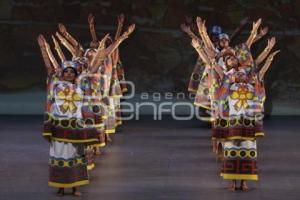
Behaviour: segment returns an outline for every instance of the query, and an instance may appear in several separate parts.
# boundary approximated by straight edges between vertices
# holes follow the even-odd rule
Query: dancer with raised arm
[[[215,119],[213,126],[213,135],[223,140],[222,141],[224,151],[221,175],[225,180],[233,180],[229,190],[236,191],[236,181],[240,179],[241,183],[239,188],[244,191],[250,190],[245,182],[248,180],[258,180],[257,157],[257,147],[256,138],[264,136],[262,124],[262,118],[263,104],[265,97],[263,86],[263,79],[264,75],[271,64],[274,57],[279,51],[276,51],[268,56],[267,60],[260,70],[257,64],[261,63],[267,56],[275,44],[275,38],[270,39],[266,49],[255,61],[249,49],[258,36],[257,31],[261,23],[261,18],[253,23],[253,27],[250,35],[246,42],[238,45],[234,48],[227,47],[226,54],[218,56],[210,40],[206,31],[205,22],[198,18],[197,23],[200,35],[204,44],[204,48],[197,40],[193,40],[192,44],[196,49],[200,56],[208,65],[211,83],[213,83],[210,92],[214,110],[213,114]],[[222,56],[223,62],[219,62]]]
[[[49,45],[43,35],[39,35],[38,41],[45,64],[47,72],[47,98],[45,112],[44,128],[43,135],[50,143],[49,174],[49,186],[58,188],[58,195],[64,195],[64,188],[72,188],[74,196],[79,196],[83,195],[77,189],[78,186],[84,185],[89,183],[89,179],[87,169],[87,163],[84,154],[85,147],[99,142],[99,132],[97,128],[98,124],[95,115],[91,116],[87,114],[84,105],[86,96],[94,86],[92,85],[94,76],[105,59],[113,53],[118,47],[134,30],[134,24],[129,29],[110,45],[106,47],[104,44],[108,37],[106,37],[100,42],[92,61],[85,66],[80,65],[76,62],[67,60],[54,36],[52,37],[56,50],[61,61],[61,66],[56,60],[51,50]],[[74,46],[65,37],[57,33],[57,37],[70,51],[73,58],[83,55],[79,44]]]
[[[194,67],[193,72],[191,76],[188,88],[188,92],[196,93],[195,100],[195,106],[199,107],[201,120],[204,121],[212,121],[212,119],[208,112],[210,109],[210,101],[208,98],[207,70],[205,70],[205,64],[199,56]],[[214,25],[209,32],[209,36],[213,44],[216,51],[220,51],[225,48],[224,43],[229,47],[229,42],[236,38],[246,24],[247,24],[250,18],[246,17],[240,21],[240,25],[234,30],[230,37],[225,33],[224,34],[221,27],[217,25]],[[189,35],[193,39],[201,41],[201,38],[196,35],[191,29],[193,26],[193,24],[189,23],[191,25],[182,24],[181,29]],[[259,35],[255,38],[255,42],[264,36],[268,32],[268,28],[266,27],[260,30]]]
[[[107,140],[110,141],[110,134],[115,133],[117,126],[121,124],[120,98],[121,98],[123,92],[127,91],[126,84],[124,84],[125,78],[124,71],[122,66],[120,66],[120,60],[119,51],[117,48],[102,64],[103,66],[99,68],[99,73],[102,74],[103,79],[103,83],[102,94],[103,101],[106,105],[107,111],[107,118],[105,121],[105,131]],[[85,54],[88,57],[92,57],[95,52],[93,45],[97,40],[97,36],[95,28],[95,21],[93,15],[90,14],[88,19],[90,30],[93,40],[91,43],[91,48],[87,50]],[[118,25],[114,40],[117,41],[121,34],[124,21],[124,15],[120,15],[118,18]],[[105,44],[108,45],[113,42],[114,42],[112,38],[109,38]],[[134,29],[134,25],[131,25],[127,30]],[[120,81],[124,81],[121,84]]]

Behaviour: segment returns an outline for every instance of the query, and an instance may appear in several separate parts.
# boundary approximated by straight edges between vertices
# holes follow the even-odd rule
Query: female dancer
[[[210,108],[210,103],[207,104],[207,99],[204,98],[204,96],[207,96],[207,81],[204,75],[205,75],[205,64],[199,56],[195,65],[191,76],[190,79],[188,87],[188,91],[192,93],[198,93],[195,101],[195,105],[199,107],[202,111],[203,117],[201,114],[201,120],[206,121],[211,121],[210,117],[209,116],[206,112],[206,110]],[[213,25],[210,31],[210,37],[216,48],[219,49],[219,35],[223,32],[221,27],[217,25]],[[186,20],[189,25],[183,24],[181,25],[181,29],[185,32],[193,39],[202,40],[192,32],[192,27],[195,27],[193,23],[191,23],[191,20]],[[248,20],[248,18],[243,18],[245,19],[241,20],[240,25],[233,33],[231,37],[232,38],[234,38],[246,24]]]
[[[253,28],[249,37],[246,43],[237,46],[231,54],[227,54],[224,58],[223,66],[216,60],[217,56],[212,47],[212,43],[209,39],[206,32],[205,23],[198,19],[197,22],[200,34],[205,44],[204,48],[194,39],[193,44],[199,54],[208,64],[210,68],[210,73],[215,72],[218,77],[213,77],[213,81],[218,82],[212,93],[212,99],[218,104],[214,104],[216,119],[214,123],[214,128],[218,130],[219,137],[223,138],[224,156],[221,175],[224,179],[233,180],[229,190],[236,191],[236,181],[241,180],[240,190],[246,191],[249,189],[245,180],[258,180],[257,169],[257,154],[256,137],[263,136],[261,120],[264,95],[263,86],[263,77],[270,65],[274,57],[279,51],[270,54],[266,62],[259,71],[255,64],[261,62],[253,60],[251,55],[250,48],[257,35],[258,28],[261,23],[260,19],[253,24]],[[267,57],[266,53],[260,57]]]
[[[46,67],[48,76],[47,81],[47,97],[43,136],[50,142],[49,177],[49,186],[55,187],[59,188],[58,195],[64,195],[64,188],[72,188],[75,196],[81,196],[81,194],[77,189],[78,186],[84,185],[89,183],[87,169],[87,164],[84,157],[84,146],[99,142],[98,131],[95,126],[93,118],[86,118],[83,113],[83,101],[86,87],[82,83],[84,78],[89,76],[81,76],[82,70],[75,61],[67,61],[61,51],[58,52],[62,62],[61,68],[52,53],[49,45],[46,41],[43,35],[39,35],[38,41]],[[97,72],[101,62],[115,50],[119,45],[123,41],[131,34],[134,29],[134,24],[116,41],[106,48],[103,48],[106,38],[100,42],[96,55],[87,70],[87,75],[92,75]]]
[[[126,92],[127,90],[125,82],[125,78],[123,67],[120,61],[119,51],[117,48],[102,64],[104,65],[99,69],[99,73],[102,74],[103,80],[102,78],[105,87],[102,88],[102,96],[104,104],[106,104],[107,112],[107,118],[105,121],[105,132],[108,140],[110,141],[109,133],[115,133],[115,128],[123,122],[121,122],[120,101],[120,97],[122,96],[122,92]],[[92,57],[93,51],[93,44],[98,42],[97,36],[94,23],[94,17],[90,14],[88,19],[90,30],[93,40],[91,43],[91,48],[86,53],[86,55]],[[114,40],[117,41],[121,34],[124,21],[124,15],[120,15],[118,19],[118,25]],[[110,37],[107,41],[106,45],[108,45],[114,41]]]

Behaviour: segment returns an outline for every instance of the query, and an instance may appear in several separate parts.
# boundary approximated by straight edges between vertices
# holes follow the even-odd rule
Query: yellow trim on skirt
[[[63,183],[50,182],[49,180],[48,185],[52,187],[63,188],[70,188],[78,186],[85,185],[89,184],[89,180],[83,180],[85,181],[80,181],[72,183],[65,184]]]
[[[51,136],[53,134],[49,132],[45,132],[41,135],[46,136]]]
[[[256,134],[255,132],[255,137],[251,137],[237,136],[228,137],[224,138],[220,138],[212,137],[212,139],[217,139],[225,141],[226,140],[252,140],[250,141],[256,140],[256,137],[264,137],[264,133],[262,132],[257,132]]]
[[[112,98],[120,98],[124,96],[122,95],[113,95],[108,97]]]
[[[116,126],[118,126],[122,125],[122,121],[117,121],[116,124]]]
[[[89,170],[89,171],[95,168],[95,164],[93,163],[89,165],[87,165],[87,170]]]
[[[262,132],[258,132],[254,134],[256,135],[254,136],[259,137],[264,137],[266,135]]]
[[[220,176],[224,178],[222,179],[237,180],[258,180],[258,175],[241,174],[229,174],[221,173]]]
[[[92,142],[96,142],[99,140],[97,139],[91,139],[79,140],[65,139],[60,138],[52,137],[53,140],[64,142],[75,143],[85,143]]]
[[[115,133],[115,129],[109,129],[104,131],[106,132],[104,133],[109,134],[114,134]]]
[[[99,143],[91,145],[91,147],[105,147],[106,145],[106,143],[104,142],[100,143]]]

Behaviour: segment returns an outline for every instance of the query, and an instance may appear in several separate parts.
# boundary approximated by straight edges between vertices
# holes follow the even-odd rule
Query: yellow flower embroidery
[[[235,100],[239,100],[234,105],[236,110],[238,111],[243,108],[247,108],[248,106],[248,105],[247,101],[253,99],[253,93],[249,91],[247,87],[243,86],[241,86],[236,90],[238,91],[234,91],[231,95],[231,98]]]
[[[239,55],[240,58],[242,58],[242,60],[246,60],[248,52],[245,50],[241,50],[238,55]]]
[[[58,99],[63,100],[64,100],[64,102],[60,107],[61,111],[64,113],[65,113],[69,110],[73,113],[75,113],[77,109],[77,107],[75,103],[77,101],[81,101],[81,96],[72,89],[71,89],[68,87],[67,87],[63,90],[58,92]]]

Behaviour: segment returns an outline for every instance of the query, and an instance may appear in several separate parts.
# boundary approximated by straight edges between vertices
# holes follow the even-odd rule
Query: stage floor
[[[91,184],[82,188],[83,195],[82,199],[89,200],[101,199],[106,200],[171,200],[175,199],[182,200],[228,200],[242,199],[247,200],[281,200],[300,199],[300,117],[278,117],[265,120],[266,137],[258,141],[258,165],[260,172],[260,181],[248,183],[252,189],[248,192],[231,192],[226,189],[228,182],[222,180],[218,173],[221,164],[216,161],[211,149],[210,137],[210,129],[197,120],[187,121],[174,121],[167,117],[163,117],[163,121],[153,121],[148,116],[139,121],[127,121],[119,129],[119,133],[114,135],[113,142],[103,149],[103,154],[96,161],[96,167],[91,173]],[[71,194],[63,197],[55,197],[56,190],[47,186],[48,174],[48,157],[49,145],[41,136],[42,116],[0,116],[0,123],[0,200],[26,199],[35,200],[75,199]]]

